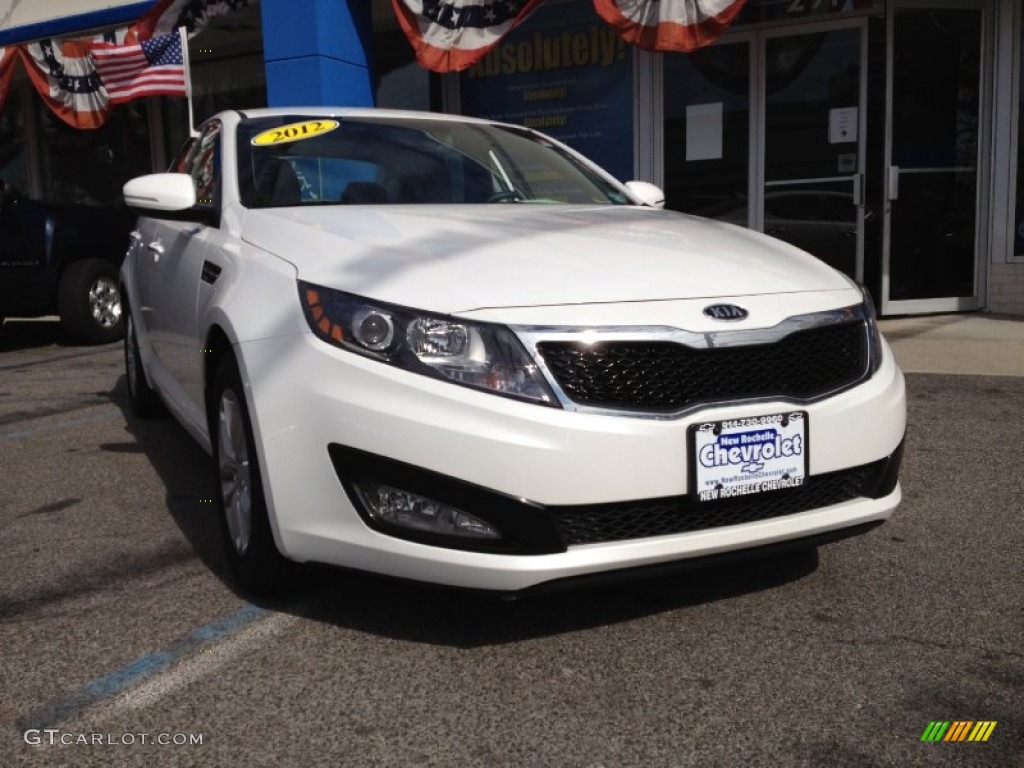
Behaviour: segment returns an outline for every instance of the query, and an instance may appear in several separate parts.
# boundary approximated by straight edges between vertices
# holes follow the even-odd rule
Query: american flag
[[[188,84],[186,74],[187,45],[181,29],[169,34],[153,37],[138,44],[118,46],[108,43],[97,43],[90,48],[97,72],[109,97],[111,106],[142,97],[157,95],[188,96]]]

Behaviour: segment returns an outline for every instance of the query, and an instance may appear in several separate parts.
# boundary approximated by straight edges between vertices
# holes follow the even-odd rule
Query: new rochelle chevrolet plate
[[[692,428],[695,488],[699,501],[710,501],[803,486],[808,464],[806,412],[797,412],[705,423]]]

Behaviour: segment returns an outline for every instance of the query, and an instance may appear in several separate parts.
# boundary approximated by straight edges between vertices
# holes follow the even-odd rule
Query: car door
[[[196,221],[151,220],[149,229],[141,229],[144,267],[140,272],[145,286],[143,299],[148,302],[149,311],[145,313],[149,340],[155,361],[156,377],[163,378],[160,385],[172,408],[198,428],[205,429],[205,411],[202,396],[203,353],[198,320],[213,294],[210,290],[212,273],[219,270],[204,265],[208,252],[220,242],[218,227],[199,220],[209,218],[202,213],[220,209],[221,123],[215,120],[206,126],[186,157],[173,169],[191,175],[196,188]]]

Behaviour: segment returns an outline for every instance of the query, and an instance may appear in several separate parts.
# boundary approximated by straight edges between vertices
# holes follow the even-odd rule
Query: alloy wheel
[[[117,286],[111,278],[103,276],[96,279],[90,287],[88,298],[90,313],[97,324],[104,328],[111,328],[119,322],[121,317],[121,305],[120,296]]]
[[[218,409],[218,442],[219,474],[223,506],[231,542],[238,555],[244,556],[249,547],[252,527],[252,496],[250,462],[245,431],[244,416],[238,397],[230,388],[222,392]]]

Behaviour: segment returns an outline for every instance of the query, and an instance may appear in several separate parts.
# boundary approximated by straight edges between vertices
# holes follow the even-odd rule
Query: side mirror
[[[192,176],[181,173],[158,173],[135,178],[127,182],[123,188],[123,196],[128,207],[136,214],[153,218],[180,221],[190,221],[202,223],[214,227],[219,226],[219,211],[215,203],[205,202],[197,205],[196,194]]]
[[[179,173],[157,173],[131,179],[123,186],[123,193],[126,204],[131,208],[136,209],[147,214],[156,214],[159,219],[159,213],[181,211],[193,207],[196,202],[196,194],[191,176]]]
[[[648,182],[634,180],[626,183],[625,185],[628,191],[643,205],[658,209],[663,209],[665,204],[665,195],[662,189],[655,185]]]

